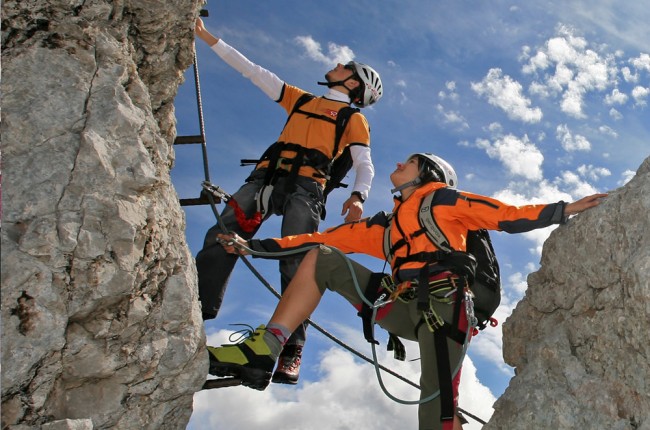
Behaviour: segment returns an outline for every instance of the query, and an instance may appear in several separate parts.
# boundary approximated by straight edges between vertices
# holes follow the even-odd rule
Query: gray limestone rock
[[[650,157],[639,168],[635,177],[623,187],[614,191],[599,207],[579,215],[554,231],[544,245],[540,270],[529,275],[526,295],[503,326],[504,357],[507,363],[516,368],[516,374],[503,396],[495,403],[495,413],[486,429],[597,429],[620,430],[650,429],[650,303]]]
[[[201,386],[207,372],[207,356],[193,259],[186,244],[184,217],[170,179],[175,133],[173,98],[192,59],[193,23],[200,4],[195,1],[3,1],[2,6],[2,428],[61,428],[184,429],[191,415],[193,395]]]

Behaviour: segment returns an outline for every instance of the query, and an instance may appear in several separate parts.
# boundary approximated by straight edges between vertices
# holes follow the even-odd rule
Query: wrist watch
[[[351,196],[355,196],[359,199],[361,203],[364,203],[366,199],[364,198],[363,194],[359,191],[353,191],[351,194]]]

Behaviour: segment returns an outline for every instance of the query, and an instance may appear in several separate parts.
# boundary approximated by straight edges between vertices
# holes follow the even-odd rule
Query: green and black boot
[[[253,332],[249,332],[250,336],[242,342],[232,345],[224,345],[220,347],[208,347],[210,362],[209,374],[222,377],[230,376],[241,379],[242,385],[259,390],[263,390],[269,385],[276,360],[283,348],[276,336],[266,330],[265,326],[261,325]]]

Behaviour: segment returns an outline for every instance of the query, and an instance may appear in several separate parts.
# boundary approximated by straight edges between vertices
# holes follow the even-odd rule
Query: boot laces
[[[247,324],[241,324],[228,324],[234,326],[240,326],[245,327],[236,331],[235,331],[229,335],[228,339],[230,343],[239,344],[244,342],[248,339],[251,339],[251,341],[256,341],[255,337],[261,333],[256,332],[254,328]]]

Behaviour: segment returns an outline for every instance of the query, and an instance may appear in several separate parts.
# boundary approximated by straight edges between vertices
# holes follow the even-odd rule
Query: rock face
[[[528,277],[529,286],[525,297],[504,325],[504,356],[507,363],[516,368],[516,373],[505,393],[495,404],[495,413],[486,429],[600,429],[617,430],[650,429],[650,157],[644,162],[631,182],[612,193],[600,207],[584,213],[554,231],[544,246],[540,270]]]
[[[184,429],[191,414],[193,393],[199,389],[208,371],[193,259],[185,242],[184,216],[170,180],[175,132],[173,101],[184,71],[192,62],[193,21],[198,12],[199,2],[172,0],[112,1],[4,0],[2,12],[2,428],[55,428]]]

